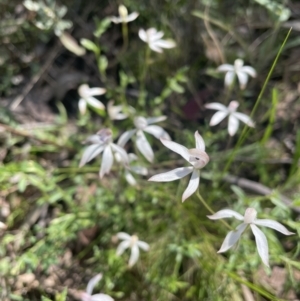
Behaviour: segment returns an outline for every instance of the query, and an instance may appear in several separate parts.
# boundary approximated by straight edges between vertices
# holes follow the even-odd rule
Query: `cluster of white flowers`
[[[190,180],[182,196],[182,203],[197,191],[200,183],[200,170],[208,164],[210,159],[205,149],[205,142],[197,130],[194,135],[195,139],[195,148],[188,148],[171,140],[169,135],[162,127],[152,124],[166,120],[166,116],[146,118],[141,116],[135,116],[135,110],[131,107],[126,108],[122,105],[114,105],[114,101],[109,101],[107,105],[108,116],[112,120],[122,120],[130,116],[134,116],[133,121],[135,128],[122,132],[116,144],[113,142],[111,129],[102,129],[95,135],[90,136],[86,141],[89,145],[85,150],[80,162],[81,167],[103,152],[100,174],[100,179],[111,170],[114,158],[124,167],[125,177],[129,184],[136,185],[136,181],[131,172],[143,175],[148,175],[147,167],[129,165],[138,158],[135,154],[126,154],[125,145],[133,137],[137,149],[151,164],[154,160],[154,152],[144,133],[149,134],[160,140],[162,144],[174,152],[182,156],[191,166],[181,167],[152,176],[148,181],[159,182],[168,182],[180,179],[191,174]],[[285,235],[295,234],[286,229],[283,225],[275,221],[267,219],[256,219],[257,211],[253,208],[247,208],[244,216],[230,209],[225,209],[207,217],[212,220],[233,217],[243,222],[236,229],[228,233],[218,253],[225,252],[235,245],[244,231],[250,226],[255,238],[259,256],[265,265],[269,266],[269,259],[268,244],[265,234],[256,226],[265,226],[278,231]],[[236,100],[232,100],[227,107],[223,104],[215,102],[204,105],[208,109],[217,110],[210,120],[210,126],[215,126],[228,116],[228,132],[231,137],[237,133],[240,121],[251,127],[255,126],[253,120],[244,113],[236,112],[239,104]],[[236,59],[234,65],[224,64],[217,68],[217,72],[226,72],[225,79],[225,86],[229,87],[233,85],[235,77],[239,79],[240,89],[245,89],[249,76],[256,77],[256,70],[250,66],[244,66],[243,60]],[[137,235],[130,235],[124,232],[120,232],[115,236],[122,241],[117,248],[116,255],[121,256],[127,248],[131,249],[128,266],[132,267],[139,259],[140,249],[147,251],[151,248],[146,242],[140,241]],[[164,48],[172,48],[176,46],[175,41],[162,39],[164,33],[153,28],[146,30],[140,29],[138,34],[141,40],[148,44],[151,50],[161,53]],[[78,90],[80,97],[79,105],[80,113],[85,114],[87,105],[104,111],[105,105],[93,96],[105,94],[106,90],[102,88],[90,88],[84,83]],[[102,294],[91,295],[94,286],[103,276],[99,274],[90,280],[86,291],[82,296],[82,301],[109,301],[113,300],[110,296]],[[136,12],[129,14],[126,8],[122,4],[119,8],[119,17],[110,17],[111,21],[115,23],[126,23],[134,20],[140,15]]]

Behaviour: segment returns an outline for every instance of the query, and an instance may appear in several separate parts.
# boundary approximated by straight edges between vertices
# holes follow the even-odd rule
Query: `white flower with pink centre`
[[[238,220],[243,221],[234,231],[230,231],[227,235],[218,253],[225,252],[235,245],[244,231],[249,225],[255,237],[257,249],[260,257],[265,265],[269,267],[268,243],[265,234],[256,226],[264,226],[275,230],[285,235],[290,235],[294,234],[281,224],[277,221],[266,219],[256,219],[257,211],[253,208],[247,208],[245,212],[244,216],[233,210],[227,209],[221,210],[212,215],[209,215],[208,218],[214,220],[233,217]]]
[[[195,133],[196,148],[188,149],[184,146],[172,141],[161,139],[161,142],[167,147],[173,151],[181,155],[185,160],[189,162],[192,166],[187,167],[183,167],[177,168],[168,172],[163,173],[152,176],[148,181],[163,182],[167,182],[180,179],[192,173],[188,186],[184,192],[182,198],[182,202],[183,202],[194,193],[197,189],[199,185],[200,181],[200,171],[209,161],[209,157],[205,151],[205,144],[203,139],[197,130]]]

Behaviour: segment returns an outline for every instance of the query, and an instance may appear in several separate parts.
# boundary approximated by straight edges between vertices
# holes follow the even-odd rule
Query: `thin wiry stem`
[[[211,208],[200,194],[198,190],[196,194],[198,198],[199,198],[201,202],[205,207],[211,214],[215,214],[215,211]],[[233,229],[227,222],[222,219],[221,220],[221,221],[228,229],[233,230]]]

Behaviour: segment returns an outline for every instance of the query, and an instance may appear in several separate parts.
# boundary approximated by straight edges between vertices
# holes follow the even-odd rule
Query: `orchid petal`
[[[196,144],[196,148],[202,151],[205,151],[205,143],[202,137],[198,132],[197,130],[194,135],[195,137]]]
[[[110,145],[113,150],[120,155],[120,158],[123,163],[127,165],[129,164],[129,158],[127,153],[123,148],[118,145],[114,143],[111,143]]]
[[[88,104],[93,107],[99,109],[104,110],[105,108],[104,104],[102,102],[91,96],[87,97],[85,99]]]
[[[134,13],[129,14],[126,19],[126,22],[130,22],[135,20],[139,15],[140,14],[136,12],[132,12]]]
[[[200,170],[194,169],[188,185],[188,186],[184,192],[182,198],[182,202],[183,202],[193,194],[197,189],[199,185],[200,181]]]
[[[98,294],[92,295],[90,301],[114,301],[114,299],[108,295],[100,293],[101,294]]]
[[[241,72],[245,72],[246,73],[252,77],[255,78],[257,75],[256,71],[253,67],[249,66],[244,66],[241,68]]]
[[[231,114],[229,115],[228,126],[228,131],[230,136],[234,136],[236,133],[238,129],[239,125],[239,120],[233,115],[235,114]]]
[[[102,279],[103,275],[101,274],[97,274],[97,275],[90,279],[90,280],[87,285],[86,292],[87,294],[91,295],[96,284]]]
[[[144,134],[143,131],[139,130],[138,129],[137,134],[136,145],[138,149],[144,156],[149,162],[153,162],[154,158],[154,154],[150,144],[149,143]]]
[[[131,254],[129,260],[129,264],[128,262],[129,267],[132,267],[137,261],[139,257],[139,249],[137,245],[133,245],[131,249]]]
[[[137,184],[137,182],[131,173],[127,170],[125,170],[125,178],[128,183],[132,186],[136,186]]]
[[[278,222],[273,220],[265,219],[257,219],[253,222],[255,225],[264,226],[273,229],[285,235],[292,235],[296,233],[291,232],[284,226]]]
[[[138,166],[133,166],[129,168],[131,169],[130,170],[137,174],[144,175],[144,176],[148,174],[148,169],[146,167]]]
[[[176,44],[173,40],[169,39],[170,40],[160,40],[154,41],[152,44],[151,42],[152,46],[163,48],[164,48],[168,49],[173,48],[177,45]]]
[[[125,145],[131,137],[135,134],[136,130],[137,129],[132,129],[134,130],[130,130],[123,133],[119,138],[117,144],[122,147],[126,146]]]
[[[122,22],[122,18],[114,16],[112,16],[109,18],[113,23],[118,24]]]
[[[235,112],[231,114],[246,124],[251,127],[254,127],[255,125],[251,118],[245,114],[243,113],[237,112]]]
[[[155,123],[161,122],[166,120],[167,118],[167,116],[161,116],[157,117],[153,117],[147,118],[146,119],[148,125]]]
[[[248,74],[241,71],[237,71],[236,74],[238,78],[240,85],[240,87],[242,90],[245,89],[248,81]]]
[[[230,71],[226,73],[225,78],[225,86],[230,87],[233,83],[235,76],[235,72],[231,71]]]
[[[177,180],[184,177],[189,174],[192,173],[193,169],[193,167],[191,166],[189,167],[183,167],[177,168],[167,172],[155,175],[148,179],[148,181],[161,182],[168,182],[172,181]]]
[[[139,36],[141,40],[147,43],[148,41],[147,34],[145,30],[144,29],[140,29],[138,33]]]
[[[144,128],[144,131],[152,135],[156,138],[158,139],[162,138],[164,139],[171,140],[170,136],[169,135],[162,127],[155,125],[151,125]]]
[[[126,249],[130,247],[131,241],[129,240],[125,240],[121,242],[118,246],[116,251],[116,255],[119,256],[123,254]]]
[[[227,107],[220,103],[213,102],[215,103],[210,103],[205,105],[206,108],[220,111],[226,111],[226,112],[228,111]]]
[[[100,172],[100,178],[102,178],[107,172],[108,174],[112,166],[113,162],[113,155],[110,146],[106,146],[103,153],[101,165]]]
[[[97,88],[90,88],[85,92],[86,94],[86,96],[93,96],[102,95],[106,93],[106,89],[98,87],[99,88],[95,87]]]
[[[234,66],[229,64],[224,64],[220,65],[217,69],[217,71],[222,72],[229,72],[234,71]]]
[[[236,230],[232,231],[229,232],[225,238],[222,245],[220,249],[217,253],[221,253],[225,252],[233,246],[234,246],[239,239],[241,235],[247,227],[247,224],[242,223],[242,224],[237,227]]]
[[[130,240],[131,238],[132,237],[128,234],[124,232],[120,232],[116,235],[119,239],[126,240]]]
[[[208,215],[207,217],[212,220],[214,220],[226,218],[231,218],[233,217],[243,222],[244,218],[242,215],[235,211],[230,209],[224,209],[222,210],[221,210],[212,215]]]
[[[154,44],[150,43],[152,44],[149,44],[150,49],[151,49],[156,52],[161,53],[163,52],[162,49]]]
[[[160,39],[164,36],[164,33],[162,31],[158,31],[154,28],[150,28],[147,32],[148,32],[148,34],[150,42],[156,41]]]
[[[160,140],[166,147],[182,156],[185,160],[189,162],[190,154],[189,155],[189,150],[184,146],[175,142],[164,139],[160,139]]]
[[[80,167],[84,166],[86,163],[90,161],[103,151],[104,147],[104,146],[97,144],[93,144],[95,145],[91,145],[86,148],[82,156],[79,166]]]
[[[269,259],[268,250],[268,243],[265,235],[258,227],[253,224],[250,224],[250,226],[255,237],[257,249],[260,256],[263,262],[266,266],[269,266],[268,259]]]
[[[226,111],[219,111],[215,113],[212,117],[209,124],[210,126],[214,126],[220,123],[228,114],[228,112]]]
[[[149,251],[150,247],[148,243],[141,241],[137,241],[137,243],[138,247],[144,250],[145,251]]]
[[[81,98],[78,103],[79,110],[82,115],[84,115],[86,112],[87,107],[87,103],[86,103],[85,99]]]

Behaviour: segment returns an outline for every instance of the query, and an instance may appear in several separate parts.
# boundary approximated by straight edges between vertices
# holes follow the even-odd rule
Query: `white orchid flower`
[[[206,104],[205,107],[209,109],[218,110],[212,117],[210,121],[210,126],[214,126],[221,122],[224,118],[228,116],[228,132],[230,136],[231,136],[235,135],[239,127],[239,120],[251,127],[254,127],[255,125],[251,118],[245,114],[244,113],[236,112],[237,107],[238,109],[239,103],[234,100],[230,102],[228,107],[227,107],[220,103],[214,103]]]
[[[195,133],[196,148],[188,149],[184,146],[172,141],[161,139],[161,142],[167,147],[173,151],[181,155],[185,160],[189,162],[192,166],[187,167],[183,167],[177,168],[168,172],[162,173],[154,176],[149,179],[149,181],[162,182],[167,182],[175,180],[180,179],[191,173],[192,173],[188,186],[184,192],[182,196],[182,202],[183,202],[194,193],[197,189],[199,185],[200,181],[200,171],[209,161],[209,157],[205,151],[205,144],[203,139],[197,130]]]
[[[166,48],[168,49],[173,48],[177,45],[176,44],[173,40],[169,39],[168,40],[164,40],[161,38],[165,35],[162,31],[158,31],[154,28],[147,29],[149,30],[140,29],[138,34],[139,34],[140,39],[149,45],[150,49],[151,49],[156,52],[162,53],[163,52],[162,48]]]
[[[149,162],[153,162],[154,158],[154,154],[152,149],[150,145],[145,136],[144,131],[152,135],[158,139],[163,138],[168,140],[172,140],[171,139],[168,133],[161,127],[156,125],[151,124],[159,122],[166,120],[167,116],[161,116],[159,117],[146,118],[142,117],[134,117],[134,124],[136,127],[136,129],[130,130],[123,133],[120,137],[118,141],[118,145],[122,146],[123,148],[128,141],[136,133],[136,145],[138,149],[144,156]]]
[[[221,210],[212,215],[208,216],[209,219],[215,220],[225,218],[229,218],[233,217],[243,222],[234,231],[230,231],[227,235],[218,253],[225,252],[237,243],[241,235],[246,229],[249,225],[253,233],[254,234],[259,255],[266,266],[270,266],[269,265],[268,243],[265,234],[256,226],[264,226],[275,230],[285,235],[290,235],[295,234],[287,230],[283,225],[276,221],[267,219],[256,219],[257,211],[253,208],[248,208],[245,212],[244,216],[235,211],[228,209]]]
[[[96,294],[92,295],[93,290],[95,286],[102,278],[102,274],[98,274],[92,278],[88,283],[86,290],[86,292],[83,292],[81,295],[81,300],[84,301],[114,301],[114,299],[108,295],[100,293],[101,294]]]
[[[110,17],[110,19],[113,23],[117,24],[122,23],[127,23],[135,20],[139,15],[139,13],[135,12],[132,13],[128,15],[128,11],[126,7],[124,5],[120,5],[118,9],[119,11],[119,17],[115,17],[115,16]]]
[[[231,86],[235,78],[237,75],[240,85],[241,90],[245,89],[247,84],[249,75],[254,78],[258,75],[257,74],[254,68],[250,66],[244,66],[244,61],[241,59],[236,59],[234,63],[234,65],[227,64],[223,64],[218,67],[216,71],[222,72],[226,72],[225,79],[225,86]]]
[[[129,162],[128,156],[126,152],[123,148],[116,144],[112,142],[112,131],[109,129],[102,129],[95,135],[90,136],[85,142],[92,144],[86,148],[82,156],[79,166],[80,168],[90,161],[103,151],[102,161],[99,175],[101,179],[105,174],[109,173],[113,163],[113,152],[118,153],[120,157],[122,162],[127,166]]]
[[[107,111],[110,119],[113,120],[123,120],[125,119],[130,115],[126,113],[124,111],[124,106],[122,105],[115,105],[114,107],[114,101],[112,100],[108,102],[107,107]],[[133,107],[129,106],[128,108],[128,112],[133,113],[135,112],[135,109]]]
[[[87,84],[83,84],[79,86],[78,91],[80,97],[81,97],[79,101],[79,111],[83,116],[86,112],[87,105],[89,105],[92,107],[103,110],[105,109],[105,107],[102,102],[101,102],[93,96],[102,95],[106,93],[106,89],[102,88],[90,88]]]
[[[131,248],[131,253],[128,265],[131,267],[136,263],[139,257],[139,248],[143,249],[144,251],[148,251],[150,248],[149,244],[145,243],[147,242],[140,241],[137,235],[133,235],[131,236],[128,234],[124,232],[119,232],[118,234],[117,232],[117,237],[123,241],[118,245],[116,253],[118,256],[122,255],[127,248]]]

